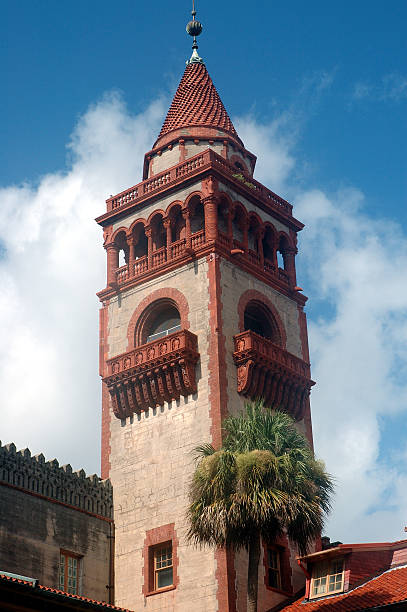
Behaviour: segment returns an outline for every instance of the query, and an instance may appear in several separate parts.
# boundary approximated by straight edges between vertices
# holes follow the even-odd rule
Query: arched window
[[[167,306],[164,310],[158,313],[157,315],[146,328],[147,334],[146,342],[150,342],[181,329],[181,321],[179,313],[176,307],[172,306]]]
[[[170,214],[171,222],[171,242],[173,243],[185,238],[185,220],[182,214],[181,207],[177,206],[173,208]]]
[[[168,335],[181,329],[181,318],[178,308],[173,300],[169,299],[161,299],[148,306],[141,316],[136,326],[135,333],[135,346],[142,345]]]
[[[147,238],[145,234],[145,229],[143,223],[137,223],[133,231],[134,247],[133,245],[134,253],[134,259],[136,260],[147,255],[148,245]]]
[[[227,200],[223,199],[219,202],[218,211],[218,229],[225,234],[229,233],[228,232],[228,221],[229,209]]]
[[[244,331],[252,331],[261,336],[277,344],[281,345],[281,336],[274,318],[272,314],[266,306],[257,300],[252,300],[246,306],[244,314]]]
[[[242,243],[244,238],[244,227],[246,222],[246,218],[244,212],[240,206],[236,208],[236,209],[232,224],[233,232],[233,237],[238,243]]]
[[[118,263],[119,267],[123,266],[128,263],[129,255],[129,249],[127,241],[125,231],[121,231],[116,235],[115,243],[118,249]]]
[[[191,232],[192,234],[200,231],[204,229],[204,208],[201,200],[198,196],[194,196],[189,203]]]
[[[271,228],[267,226],[263,241],[263,250],[264,258],[273,264],[275,263],[275,239],[274,234]]]
[[[161,215],[157,214],[151,222],[153,251],[159,250],[166,245],[166,232],[163,224],[163,220]]]

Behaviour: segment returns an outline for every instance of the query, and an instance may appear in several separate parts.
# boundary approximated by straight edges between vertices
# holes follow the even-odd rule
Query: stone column
[[[134,244],[135,242],[134,237],[131,233],[127,238],[127,242],[129,250],[128,265],[128,273],[129,277],[135,276],[134,275],[134,261],[135,263],[134,254]]]
[[[258,252],[260,260],[260,264],[263,269],[264,265],[264,259],[263,244],[263,240],[265,233],[264,227],[260,227],[257,233]]]
[[[298,252],[295,247],[286,247],[283,253],[284,265],[285,271],[289,274],[290,283],[293,287],[297,285],[296,277],[295,260],[295,256]]]
[[[243,244],[246,255],[249,251],[248,238],[249,220],[246,216],[242,221],[243,228]]]
[[[147,266],[148,270],[151,270],[152,266],[152,253],[153,249],[152,240],[152,230],[151,226],[146,226],[145,229],[145,234],[147,238],[148,247],[147,250]]]
[[[217,205],[217,197],[213,194],[212,194],[203,199],[205,219],[205,238],[206,242],[214,241],[217,237],[217,220],[218,216]]]
[[[119,266],[119,250],[118,246],[114,243],[109,243],[105,247],[107,254],[107,284],[108,286],[116,283],[116,271]]]
[[[185,227],[186,245],[186,249],[189,250],[192,248],[191,231],[191,225],[190,212],[189,208],[185,208],[183,209],[182,210],[182,214],[185,221]]]
[[[171,258],[171,224],[172,226],[171,219],[168,217],[163,219],[163,225],[166,230],[166,252],[167,260],[168,262]]]

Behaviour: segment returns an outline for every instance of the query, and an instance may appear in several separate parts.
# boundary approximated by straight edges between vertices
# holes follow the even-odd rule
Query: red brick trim
[[[263,541],[263,564],[265,569],[264,578],[264,582],[267,590],[273,591],[287,595],[293,595],[292,582],[292,570],[290,562],[290,553],[289,542],[286,534],[279,537],[274,544],[268,544]],[[268,560],[267,549],[272,548],[278,550],[280,558],[280,567],[281,589],[277,589],[268,585]]]
[[[179,563],[177,552],[179,541],[175,529],[175,524],[171,523],[146,531],[146,535],[143,548],[143,562],[142,573],[144,577],[144,581],[142,591],[145,597],[175,589],[179,583],[178,569]],[[153,577],[153,548],[160,544],[164,544],[167,542],[172,542],[173,566],[173,585],[164,589],[154,591],[152,579]]]
[[[209,374],[208,378],[212,444],[216,447],[222,443],[222,422],[228,413],[228,405],[226,363],[226,344],[223,332],[222,317],[222,307],[220,275],[220,260],[217,254],[213,253],[207,257],[208,269],[207,276],[208,280],[209,300],[208,360]],[[216,549],[215,554],[217,568],[215,574],[218,586],[217,593],[218,611],[236,612],[236,601],[234,556],[232,552],[221,549]]]
[[[127,351],[135,347],[135,336],[139,334],[139,322],[142,316],[153,303],[162,300],[167,300],[173,302],[179,310],[181,321],[181,329],[189,329],[190,325],[188,317],[189,313],[189,308],[187,300],[184,295],[177,289],[169,287],[165,287],[154,291],[142,300],[134,312],[130,320],[127,331],[127,336],[128,340],[127,347]]]
[[[308,363],[310,362],[309,351],[308,339],[307,328],[306,314],[301,306],[297,305],[298,311],[298,320],[299,326],[303,360]]]
[[[109,478],[111,465],[110,462],[110,451],[111,453],[110,439],[111,435],[110,428],[111,415],[110,410],[110,396],[106,384],[102,382],[102,403],[101,426],[101,477],[104,479]],[[109,347],[108,344],[108,300],[100,310],[99,327],[99,372],[102,377],[106,375],[106,362],[108,358]]]
[[[232,550],[218,549],[215,550],[216,570],[215,575],[218,585],[217,595],[218,607],[219,612],[236,612],[237,608],[236,607],[237,597],[235,585],[236,583],[235,556]]]
[[[87,515],[92,517],[109,523],[113,523],[113,519],[108,518],[91,512],[64,502],[43,495],[38,493],[13,484],[2,481],[0,481],[0,486],[4,486],[21,492],[28,495],[47,501],[47,502],[63,506],[67,508]]]
[[[270,311],[274,319],[280,336],[282,348],[286,348],[286,341],[287,341],[285,328],[280,316],[275,306],[268,297],[267,297],[262,293],[256,290],[246,290],[241,296],[238,305],[239,329],[240,333],[244,331],[244,313],[247,305],[251,300],[256,300],[264,304]]]

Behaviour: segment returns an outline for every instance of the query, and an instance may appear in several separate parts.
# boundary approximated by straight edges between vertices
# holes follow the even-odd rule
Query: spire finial
[[[195,19],[196,13],[194,0],[192,0],[192,21],[187,23],[186,30],[189,35],[193,37],[193,43],[192,47],[193,51],[190,59],[185,63],[188,65],[192,63],[204,63],[200,57],[197,52],[198,47],[196,37],[200,35],[202,31],[202,24]]]

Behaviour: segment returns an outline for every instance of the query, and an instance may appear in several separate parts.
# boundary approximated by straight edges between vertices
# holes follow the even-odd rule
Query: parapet
[[[2,446],[0,441],[0,483],[4,482],[38,494],[107,518],[112,518],[113,512],[113,494],[110,479],[103,480],[95,474],[87,476],[84,470],[73,471],[70,464],[60,466],[56,458],[46,462],[43,453],[32,456],[28,448],[17,451],[16,446],[12,443]]]

